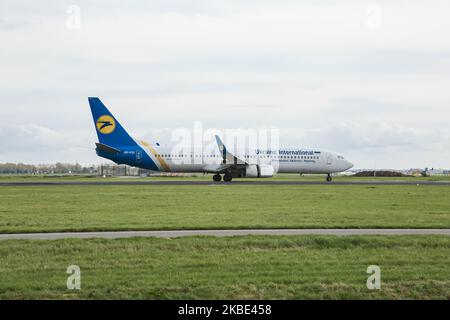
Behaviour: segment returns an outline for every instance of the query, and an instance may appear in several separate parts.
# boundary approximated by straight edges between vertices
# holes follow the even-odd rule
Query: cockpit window
[[[340,155],[338,155],[337,158],[341,160],[344,160],[344,157]]]

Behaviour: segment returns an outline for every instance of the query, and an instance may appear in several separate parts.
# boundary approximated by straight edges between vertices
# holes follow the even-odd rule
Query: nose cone
[[[351,169],[354,165],[350,161],[346,160],[346,169],[345,170]]]

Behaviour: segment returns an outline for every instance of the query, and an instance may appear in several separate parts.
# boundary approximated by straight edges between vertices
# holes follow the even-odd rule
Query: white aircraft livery
[[[194,151],[184,151],[174,152],[174,148],[152,144],[132,138],[105,106],[97,96],[88,98],[99,141],[96,145],[96,152],[98,156],[111,160],[118,164],[123,164],[155,171],[168,172],[197,173],[212,173],[214,181],[223,181],[229,182],[234,178],[264,178],[271,177],[277,173],[317,173],[326,174],[327,182],[332,180],[331,174],[344,171],[350,169],[354,165],[341,155],[334,152],[316,149],[290,148],[277,148],[277,150],[261,149],[252,149],[248,148],[242,151],[230,152],[223,143],[219,136],[215,136],[217,144],[216,150],[207,152],[200,148],[198,152]]]

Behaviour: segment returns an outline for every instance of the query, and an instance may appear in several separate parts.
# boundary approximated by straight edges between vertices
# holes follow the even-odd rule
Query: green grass
[[[180,229],[239,228],[450,228],[450,186],[385,186],[321,185],[265,186],[257,185],[247,186],[228,185],[224,184],[209,186],[67,186],[0,187],[0,233],[15,232],[65,231]]]
[[[212,181],[212,175],[208,175],[198,174],[194,176],[169,176],[161,177],[157,176],[149,177],[138,177],[134,176],[118,177],[102,177],[94,175],[32,175],[0,174],[0,182],[36,182],[69,181],[124,181],[135,180],[137,179],[141,181],[171,181],[175,180],[188,181]],[[425,181],[450,181],[450,176],[445,176],[418,177],[365,177],[343,176],[337,176],[333,177],[333,181],[416,181],[419,183]],[[278,174],[273,177],[265,179],[267,181],[271,180],[280,181],[325,181],[325,174],[306,174],[301,176],[298,174]],[[247,178],[240,178],[236,181],[255,181],[255,179]]]
[[[195,237],[170,239],[140,238],[109,240],[96,239],[86,240],[29,241],[17,240],[0,242],[0,299],[10,299],[61,298],[68,299],[302,299],[450,299],[450,238],[443,236],[359,236],[346,237],[326,236],[246,236],[229,238]],[[71,291],[66,289],[67,267],[73,264],[81,267],[81,291]],[[369,265],[378,265],[381,269],[381,290],[368,290],[366,286],[367,277],[366,270]]]
[[[0,241],[0,299],[33,299],[37,298],[88,299],[302,299],[450,299],[450,236],[246,236],[242,237],[192,237],[171,239],[141,238],[108,240],[100,239],[71,239],[51,241],[34,241],[16,240]],[[450,228],[450,186],[312,185],[233,185],[221,184],[209,186],[52,186],[0,186],[0,233],[17,232],[172,229],[249,228]],[[67,268],[71,264],[80,265],[82,274],[82,291],[66,290]],[[366,287],[367,267],[373,264],[380,266],[382,274],[382,290],[369,291]],[[87,180],[100,178],[65,177],[61,178],[2,178],[0,181],[30,181],[56,181],[67,179]],[[280,176],[275,179],[324,179],[320,177]],[[156,178],[161,179],[211,179],[209,178]]]

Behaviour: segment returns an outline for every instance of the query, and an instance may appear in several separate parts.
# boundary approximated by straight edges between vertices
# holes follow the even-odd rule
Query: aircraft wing
[[[246,165],[249,163],[237,157],[230,152],[228,150],[218,135],[215,135],[215,136],[218,146],[223,158],[223,164],[238,165]]]
[[[206,166],[205,165],[204,170],[205,172],[214,173],[222,173],[226,171],[226,169],[227,169],[233,166],[233,164],[211,164]]]

